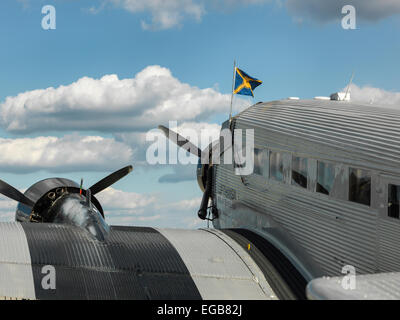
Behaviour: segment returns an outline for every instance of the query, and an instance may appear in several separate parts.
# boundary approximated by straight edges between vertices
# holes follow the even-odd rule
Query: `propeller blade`
[[[26,205],[31,208],[36,204],[19,191],[7,183],[1,180],[0,181],[0,193],[9,198]]]
[[[133,166],[128,166],[126,167],[121,169],[111,174],[98,182],[89,188],[91,192],[92,196],[100,192],[109,187],[124,177],[128,174],[133,170]]]
[[[187,139],[183,137],[177,133],[161,125],[158,128],[164,133],[166,137],[175,143],[180,147],[193,154],[199,157],[200,159],[202,156],[202,151],[196,146]]]

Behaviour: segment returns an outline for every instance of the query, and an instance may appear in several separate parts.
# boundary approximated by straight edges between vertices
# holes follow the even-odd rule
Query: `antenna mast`
[[[350,87],[352,83],[354,76],[354,71],[353,71],[350,81],[347,87],[345,96],[344,100],[346,100],[350,89]]]

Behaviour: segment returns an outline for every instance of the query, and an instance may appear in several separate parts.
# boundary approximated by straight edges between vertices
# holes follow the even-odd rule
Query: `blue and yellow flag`
[[[251,77],[243,71],[238,68],[236,68],[235,85],[234,94],[245,95],[254,97],[253,90],[257,87],[263,83],[259,80],[252,77]]]

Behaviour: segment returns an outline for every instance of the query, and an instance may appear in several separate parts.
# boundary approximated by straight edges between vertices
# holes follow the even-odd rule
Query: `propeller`
[[[164,133],[166,137],[175,143],[180,147],[189,152],[199,157],[200,159],[202,156],[202,151],[196,146],[187,139],[183,137],[177,133],[161,125],[158,128]]]
[[[0,193],[9,198],[26,205],[31,208],[33,207],[35,203],[19,191],[7,183],[1,180],[0,181]]]
[[[99,181],[89,188],[91,192],[92,195],[95,195],[100,192],[104,190],[112,185],[130,173],[133,169],[132,165],[125,167],[113,173]]]
[[[133,170],[133,166],[128,166],[115,172],[104,178],[92,186],[87,190],[87,194],[94,195],[102,191],[115,183],[124,177],[128,174]],[[0,180],[0,193],[7,197],[25,205],[32,209],[35,205],[35,202],[30,199],[22,193],[4,181]]]
[[[158,128],[164,133],[166,137],[175,143],[180,147],[189,152],[197,156],[201,159],[203,164],[205,159],[211,159],[212,152],[212,148],[206,148],[203,152],[196,146],[187,139],[172,130],[160,125]],[[206,220],[207,216],[207,212],[209,199],[211,195],[212,185],[212,165],[206,165],[206,169],[204,170],[205,180],[205,188],[202,199],[200,208],[198,212],[199,219]]]

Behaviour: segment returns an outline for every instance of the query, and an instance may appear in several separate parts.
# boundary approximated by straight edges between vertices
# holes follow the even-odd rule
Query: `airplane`
[[[347,95],[335,94],[330,97],[305,100],[294,98],[255,104],[223,123],[222,130],[254,129],[254,169],[251,175],[237,175],[237,163],[213,163],[214,155],[233,152],[234,146],[220,140],[203,151],[182,136],[164,126],[158,127],[166,136],[183,148],[199,157],[197,181],[204,194],[198,214],[199,219],[211,221],[213,228],[189,230],[110,226],[106,223],[104,211],[95,195],[133,171],[131,166],[119,170],[84,191],[76,182],[62,178],[52,178],[38,182],[22,193],[0,180],[0,193],[18,202],[15,222],[0,223],[0,299],[74,299],[203,300],[352,299],[400,299],[400,167],[400,114],[398,110],[350,102]]]

